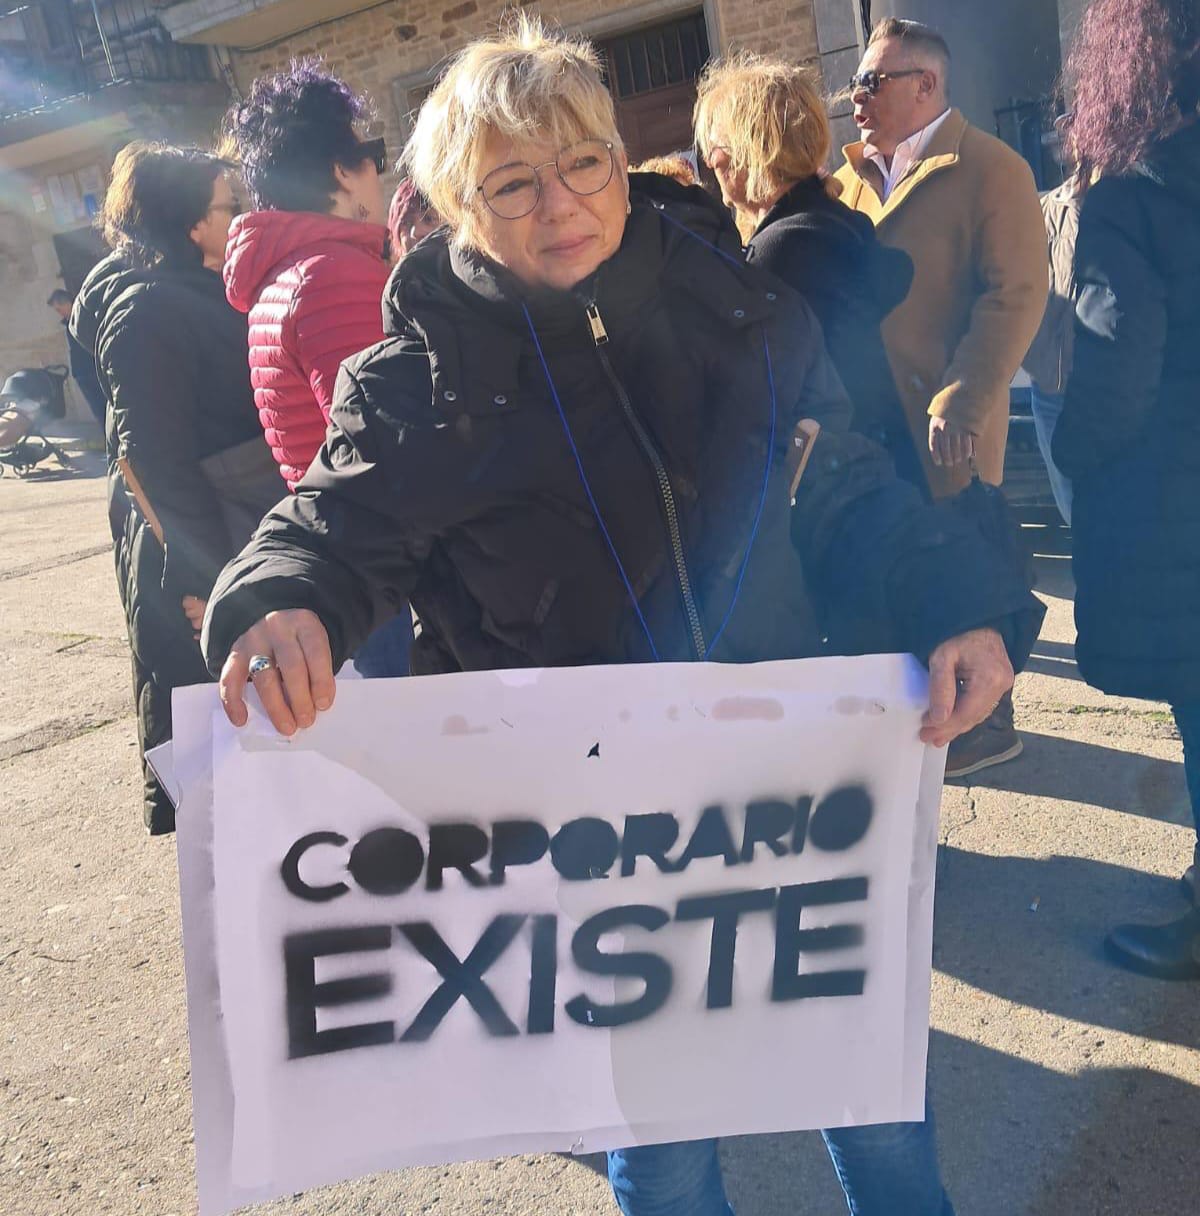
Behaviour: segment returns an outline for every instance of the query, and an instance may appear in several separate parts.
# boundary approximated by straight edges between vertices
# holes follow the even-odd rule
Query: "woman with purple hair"
[[[368,107],[345,83],[306,60],[281,73],[256,80],[247,98],[230,109],[224,130],[236,148],[254,211],[239,217],[231,228],[224,276],[229,303],[249,316],[249,357],[252,383],[263,429],[289,489],[295,490],[324,440],[341,361],[383,340],[381,300],[390,269],[383,178],[387,166],[383,139],[363,139],[359,132]],[[406,604],[378,604],[377,628],[355,656],[355,668],[368,677],[407,675],[412,620]]]
[[[1110,694],[1169,701],[1183,740],[1186,778],[1193,814],[1200,828],[1200,392],[1200,85],[1200,0],[1093,0],[1069,59],[1066,86],[1075,111],[1069,137],[1086,187],[1074,259],[1077,295],[1074,364],[1053,446],[1054,461],[1074,483],[1077,660],[1085,680]],[[1193,910],[1165,926],[1120,925],[1108,938],[1108,950],[1121,966],[1163,978],[1200,979],[1200,910],[1195,863],[1182,880]]]

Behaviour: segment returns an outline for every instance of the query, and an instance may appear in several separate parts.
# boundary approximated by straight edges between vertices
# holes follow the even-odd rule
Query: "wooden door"
[[[710,56],[704,12],[696,12],[680,19],[613,38],[598,45],[605,70],[606,81],[613,95],[617,122],[632,162],[693,147],[691,118],[696,96],[696,80]]]

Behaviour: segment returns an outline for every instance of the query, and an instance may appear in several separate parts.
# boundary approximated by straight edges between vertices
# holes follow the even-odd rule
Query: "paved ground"
[[[1185,908],[1174,884],[1191,847],[1178,741],[1164,707],[1106,699],[1081,683],[1072,660],[1069,561],[1050,551],[1038,563],[1049,616],[1031,671],[1017,685],[1026,756],[973,785],[948,788],[944,798],[933,1012],[932,1069],[946,1174],[961,1216],[1156,1216],[1197,1211],[1200,1180],[1200,985],[1157,984],[1112,970],[1099,954],[1104,928],[1118,918],[1178,915]],[[126,647],[112,573],[97,457],[86,475],[0,482],[0,1204],[4,1216],[182,1215],[194,1211],[188,1065],[173,843],[143,836]],[[615,1211],[594,1161],[547,1157],[412,1171],[300,1197],[261,1210],[277,1216],[422,1213],[611,1216]],[[844,1208],[815,1135],[729,1141],[723,1152],[738,1216],[834,1216]]]

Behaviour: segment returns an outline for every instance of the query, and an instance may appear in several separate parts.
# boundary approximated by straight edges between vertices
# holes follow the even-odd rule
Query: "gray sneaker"
[[[1011,691],[1003,698],[989,717],[976,727],[951,742],[948,749],[946,779],[962,777],[1016,758],[1023,751],[1023,745],[1015,730]]]

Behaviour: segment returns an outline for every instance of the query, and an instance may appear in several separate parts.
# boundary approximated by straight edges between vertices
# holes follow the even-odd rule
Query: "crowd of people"
[[[910,650],[930,666],[931,703],[921,738],[949,749],[948,774],[967,775],[1020,754],[1010,692],[1043,618],[999,498],[1013,375],[1030,363],[1040,438],[1074,529],[1080,672],[1107,692],[1169,700],[1184,740],[1189,792],[1200,814],[1200,520],[1188,479],[1200,469],[1200,350],[1190,338],[1200,280],[1200,5],[1194,0],[1093,0],[1066,68],[1072,181],[1041,204],[1027,163],[952,107],[951,49],[934,29],[894,17],[877,24],[847,93],[860,134],[833,174],[827,105],[804,67],[746,54],[710,65],[699,84],[694,141],[721,197],[698,185],[694,158],[630,167],[593,48],[524,17],[456,55],[421,108],[399,162],[405,177],[388,206],[384,141],[364,137],[365,101],[311,61],[259,80],[227,117],[221,154],[135,143],[118,154],[103,212],[111,253],[87,278],[70,322],[104,392],[112,526],[144,749],[170,735],[170,690],[215,676],[232,723],[245,724],[249,683],[278,731],[291,735],[332,705],[344,662],[371,676],[662,660],[744,661]],[[931,1110],[924,1123],[829,1130],[824,1136],[853,1213],[940,1216],[953,1211],[940,1178]],[[632,1148],[609,1154],[610,1180],[626,1216],[728,1216],[714,1141]],[[1109,939],[1119,961],[1155,975],[1200,979],[1200,909],[1165,927],[1122,926]],[[148,768],[144,814],[151,832],[171,831],[175,812]]]

